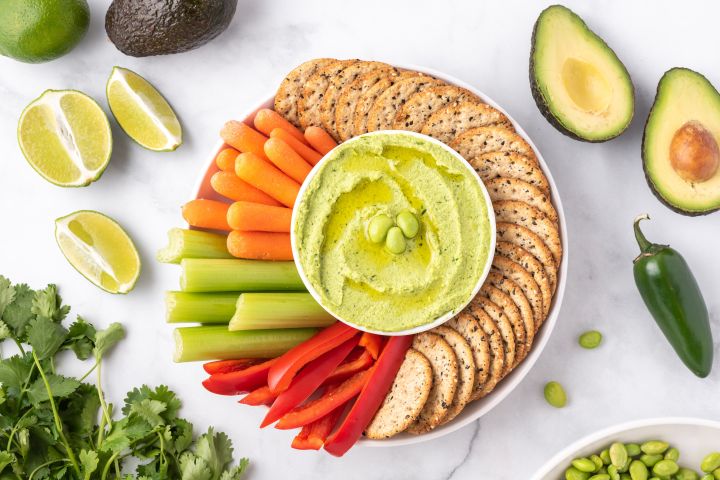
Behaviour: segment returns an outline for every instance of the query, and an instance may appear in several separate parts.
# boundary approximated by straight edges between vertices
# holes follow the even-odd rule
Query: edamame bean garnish
[[[720,480],[720,452],[714,452],[707,455],[700,464],[701,474],[690,468],[681,466],[678,462],[680,458],[680,451],[676,448],[670,446],[667,442],[656,440],[650,440],[640,444],[615,442],[605,449],[593,455],[573,459],[570,465],[565,471],[564,480],[710,480]]]
[[[417,236],[419,232],[420,226],[418,219],[413,213],[407,210],[402,210],[396,217],[394,222],[387,214],[379,214],[375,216],[368,222],[367,231],[368,238],[374,243],[384,243],[388,251],[395,254],[402,254],[407,249],[407,243],[406,239],[411,239]]]

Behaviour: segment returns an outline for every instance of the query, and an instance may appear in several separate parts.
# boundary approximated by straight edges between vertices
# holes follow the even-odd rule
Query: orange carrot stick
[[[233,256],[246,259],[263,260],[286,261],[292,260],[293,258],[289,233],[257,232],[231,231],[226,241],[228,250]]]
[[[255,154],[266,159],[263,147],[267,137],[246,124],[238,121],[227,121],[221,130],[220,135],[225,142],[241,152],[250,152]]]
[[[236,161],[236,175],[251,185],[269,195],[286,206],[292,208],[299,192],[300,185],[275,167],[270,163],[251,153],[244,153],[239,155]]]
[[[270,132],[270,138],[276,138],[284,140],[288,145],[306,161],[312,165],[317,164],[322,157],[322,155],[304,143],[300,142],[286,131],[280,128],[276,128]]]
[[[274,129],[279,128],[284,130],[298,140],[307,145],[307,141],[300,130],[298,129],[279,114],[271,109],[260,109],[257,113],[254,119],[254,125],[257,130],[269,136]]]
[[[236,201],[245,201],[275,206],[281,206],[282,204],[260,190],[254,187],[238,177],[234,172],[234,165],[233,170],[216,172],[211,178],[211,187],[219,194]]]
[[[235,149],[231,147],[226,147],[219,152],[215,159],[216,164],[220,170],[234,172],[235,160],[237,156],[240,152]]]
[[[305,131],[305,137],[309,144],[317,151],[324,155],[338,145],[333,138],[323,129],[315,126],[310,126]]]
[[[301,184],[310,172],[312,167],[284,141],[278,138],[270,138],[264,145],[265,154],[273,164],[290,177]]]
[[[190,225],[195,227],[222,230],[230,230],[227,220],[227,213],[229,208],[229,204],[217,201],[205,199],[195,199],[183,205],[182,210],[183,217]]]
[[[239,201],[232,204],[229,209],[227,215],[228,223],[233,230],[272,232],[286,233],[290,232],[292,209],[284,207],[272,206],[256,203],[244,201]]]

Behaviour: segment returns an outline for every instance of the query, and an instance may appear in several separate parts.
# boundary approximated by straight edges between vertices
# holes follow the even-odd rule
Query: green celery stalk
[[[243,293],[238,298],[235,312],[231,319],[228,327],[230,331],[278,328],[324,327],[333,323],[337,320],[320,306],[309,293],[299,292],[280,292],[276,293]]]
[[[281,355],[300,343],[312,337],[318,330],[313,328],[255,330],[239,332],[229,332],[226,326],[213,325],[211,326],[181,327],[174,330],[175,346],[174,362],[182,362],[242,358],[273,358]]]
[[[305,287],[293,262],[282,262],[233,259],[196,259],[186,258],[181,261],[182,271],[180,281],[181,289],[186,292],[226,292],[241,291],[245,292],[264,291],[304,291]]]
[[[237,300],[240,296],[240,292],[218,293],[195,293],[175,291],[168,291],[165,296],[166,310],[166,323],[186,323],[190,322],[208,324],[223,324],[227,325],[235,312]]]
[[[158,251],[156,257],[159,262],[166,263],[179,263],[184,258],[233,258],[228,251],[226,245],[227,237],[224,235],[197,230],[192,230],[177,228],[173,228],[168,231],[168,245],[162,249]]]

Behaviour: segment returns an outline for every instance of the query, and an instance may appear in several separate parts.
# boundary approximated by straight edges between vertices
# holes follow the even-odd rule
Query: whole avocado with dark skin
[[[110,39],[120,51],[128,55],[138,57],[178,53],[198,48],[219,35],[228,27],[236,11],[237,0],[113,0],[106,14],[105,23],[106,31]]]

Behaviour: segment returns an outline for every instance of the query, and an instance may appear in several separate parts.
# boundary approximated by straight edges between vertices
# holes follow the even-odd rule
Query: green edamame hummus
[[[384,332],[401,331],[430,323],[447,313],[458,311],[470,298],[490,257],[491,227],[484,193],[477,177],[455,156],[441,146],[422,137],[401,133],[381,133],[361,136],[338,147],[313,175],[295,208],[294,239],[299,261],[307,279],[320,298],[323,306],[336,316],[356,325]],[[383,214],[391,219],[379,233],[391,236],[383,241],[373,228],[373,240],[368,234],[368,224]],[[405,225],[409,211],[418,221],[420,229],[409,231]],[[405,248],[393,248],[398,242],[403,240]],[[405,236],[399,240],[399,229]]]

